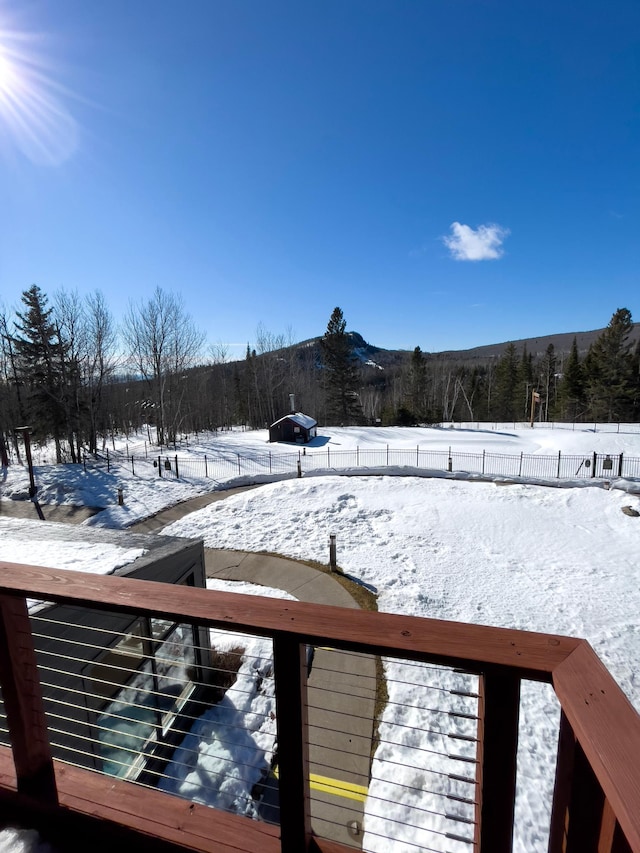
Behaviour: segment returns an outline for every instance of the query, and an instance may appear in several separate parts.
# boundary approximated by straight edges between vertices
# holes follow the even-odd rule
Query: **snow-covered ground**
[[[336,534],[340,567],[377,589],[379,610],[587,637],[636,707],[640,709],[640,572],[637,561],[640,520],[622,513],[623,505],[640,509],[635,492],[640,483],[612,479],[608,489],[596,480],[565,484],[565,489],[550,488],[526,481],[510,485],[474,481],[461,473],[430,478],[390,474],[418,474],[405,469],[359,469],[346,479],[327,469],[301,479],[288,477],[216,503],[179,521],[165,531],[172,535],[201,536],[210,547],[274,551],[293,557],[327,561],[329,534]],[[481,425],[449,429],[322,429],[322,443],[306,452],[381,446],[502,453],[640,455],[639,426],[579,429]],[[109,506],[89,523],[118,528],[192,495],[226,485],[220,481],[143,479],[122,468],[110,472],[55,466],[38,468],[39,500]],[[552,692],[535,685],[523,690],[516,851],[528,853],[544,849],[558,712]],[[179,449],[179,455],[291,453],[291,447],[268,445],[266,431],[214,434]],[[376,760],[367,811],[366,850],[391,850],[376,839],[376,796],[393,797],[393,783],[402,782],[397,769]],[[467,846],[439,846],[439,837],[409,831],[397,849],[464,850]],[[26,472],[13,466],[4,472],[3,497],[26,493]],[[408,704],[399,670],[387,665],[392,710]],[[12,537],[0,518],[0,559],[17,559],[2,548]],[[125,487],[125,507],[116,506],[117,485]],[[20,552],[22,562],[30,559],[25,535]],[[241,470],[233,485],[250,480]]]

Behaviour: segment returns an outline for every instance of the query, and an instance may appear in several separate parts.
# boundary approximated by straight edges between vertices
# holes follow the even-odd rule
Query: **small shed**
[[[269,429],[269,442],[291,442],[301,444],[307,443],[317,435],[317,421],[312,417],[299,412],[292,412],[273,423]]]

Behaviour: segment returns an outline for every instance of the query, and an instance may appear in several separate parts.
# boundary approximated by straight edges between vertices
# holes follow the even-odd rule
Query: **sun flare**
[[[5,130],[9,139],[27,158],[36,164],[54,166],[62,164],[76,151],[78,140],[77,124],[63,102],[64,89],[57,84],[42,55],[37,52],[33,45],[42,41],[28,34],[0,30],[0,131]]]
[[[6,56],[1,46],[0,48],[0,98],[5,98],[10,97],[18,82],[18,75],[14,66],[10,59]]]

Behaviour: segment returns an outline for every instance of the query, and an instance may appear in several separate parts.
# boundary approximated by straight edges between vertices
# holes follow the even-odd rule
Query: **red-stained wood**
[[[0,746],[0,790],[5,789],[13,791],[17,791],[17,783],[15,771],[15,767],[10,747]]]
[[[576,741],[573,731],[563,711],[560,722],[554,791],[553,796],[548,853],[565,853],[566,843],[574,768]]]
[[[481,691],[482,765],[481,770],[479,848],[480,853],[511,853],[512,849],[516,783],[516,767],[520,694],[520,682],[517,677],[503,671],[488,670],[482,678],[483,684]]]
[[[585,756],[585,766],[591,768],[632,850],[640,851],[640,718],[588,643],[582,642],[565,661],[557,666],[553,674],[553,684],[564,711]],[[571,812],[568,826],[571,832]],[[574,772],[574,786],[578,774]]]
[[[7,813],[7,807],[14,803],[15,811],[20,811],[31,819],[31,827],[48,827],[57,822],[65,829],[74,826],[74,820],[95,832],[127,838],[125,850],[137,850],[140,842],[146,839],[153,843],[167,843],[179,849],[215,853],[281,853],[279,827],[227,813],[94,772],[72,767],[54,760],[59,796],[59,809],[18,794],[4,790],[0,799],[0,814]],[[0,747],[0,775],[10,762],[9,751]]]
[[[279,749],[284,744],[287,784],[291,784],[292,804],[286,815],[287,850],[316,850],[322,853],[344,853],[342,845],[311,838],[308,826],[308,769],[303,735],[306,731],[303,648],[308,643],[449,664],[485,674],[482,721],[480,850],[495,853],[509,849],[512,828],[519,678],[523,676],[552,681],[566,717],[564,745],[562,732],[550,853],[640,853],[640,719],[587,643],[576,639],[352,610],[346,620],[344,609],[206,591],[131,579],[63,572],[0,562],[1,637],[0,655],[9,692],[9,704],[32,703],[33,689],[23,683],[9,634],[15,634],[18,649],[23,647],[25,629],[24,595],[134,614],[147,614],[274,637],[276,648],[276,689],[279,693]],[[18,730],[19,792],[3,757],[0,761],[0,797],[5,815],[7,802],[30,803],[42,813],[77,816],[135,832],[139,838],[156,839],[184,850],[275,853],[281,849],[280,830],[135,786],[115,779],[53,762],[61,809],[26,796],[24,784],[43,757],[42,745],[28,746],[24,729]],[[36,784],[32,793],[42,793]]]
[[[311,837],[308,731],[308,720],[306,692],[306,649],[294,638],[276,636],[274,640],[274,662],[276,707],[279,805],[282,849],[283,853],[300,853],[308,849]]]
[[[548,681],[552,672],[581,642],[573,638],[389,614],[350,610],[346,620],[343,608],[210,591],[143,580],[55,570],[0,561],[0,593],[28,593],[29,597],[79,604],[99,609],[114,609],[129,613],[152,613],[177,621],[189,620],[216,627],[269,635],[284,631],[310,644],[344,647],[373,654],[398,654],[406,658],[462,667],[480,672],[486,663],[512,668],[523,676]]]
[[[620,827],[619,823],[616,820],[616,823],[611,851],[611,853],[633,853],[633,852],[625,836]]]
[[[12,747],[18,791],[53,803],[57,803],[57,797],[52,758],[29,618],[25,599],[0,596],[0,681]]]
[[[614,812],[608,800],[605,800],[598,844],[597,853],[632,853],[627,841],[621,830]]]
[[[567,817],[565,844],[564,849],[565,853],[597,853],[605,800],[603,792],[579,742],[576,742],[574,753],[574,768],[570,800]]]
[[[612,853],[614,847],[614,843],[617,821],[614,813],[608,800],[605,800],[602,812],[602,817],[598,842],[597,853]]]

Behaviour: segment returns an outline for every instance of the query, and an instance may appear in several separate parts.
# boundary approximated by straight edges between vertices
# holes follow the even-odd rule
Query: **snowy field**
[[[637,561],[640,519],[623,514],[622,507],[640,508],[640,482],[612,479],[606,488],[598,479],[542,485],[527,480],[509,485],[480,481],[461,472],[431,478],[406,468],[368,471],[360,468],[347,478],[328,468],[299,479],[262,476],[263,488],[232,496],[188,516],[166,529],[167,534],[202,537],[208,547],[275,551],[291,557],[327,561],[329,534],[337,535],[339,565],[377,590],[379,610],[584,637],[589,640],[636,707],[640,709],[640,572]],[[467,452],[601,454],[640,456],[639,425],[582,429],[514,428],[512,424],[440,429],[399,428],[322,430],[322,444],[306,453],[381,445]],[[251,480],[241,471],[233,481],[146,479],[134,477],[128,469],[84,472],[80,466],[40,466],[36,472],[40,502],[80,503],[107,507],[88,523],[117,529],[193,495]],[[523,691],[515,851],[529,853],[545,849],[558,712],[551,690],[527,685]],[[268,445],[266,431],[233,432],[210,435],[179,449],[179,455],[291,453],[291,447]],[[43,562],[30,555],[24,523],[0,519],[0,559]],[[375,761],[366,824],[371,833],[379,826],[374,797],[392,795],[393,780],[384,764]],[[24,496],[29,485],[24,471],[13,465],[3,473],[2,499]],[[424,848],[458,851],[467,847],[437,846],[437,837],[409,833],[397,850]],[[365,850],[386,850],[373,834],[365,837]],[[124,487],[125,507],[116,506],[117,486]],[[406,700],[399,685],[391,700],[402,704]],[[388,664],[389,684],[395,684],[397,672]],[[62,556],[51,554],[51,564],[65,563]]]

